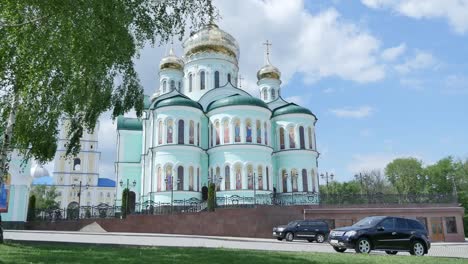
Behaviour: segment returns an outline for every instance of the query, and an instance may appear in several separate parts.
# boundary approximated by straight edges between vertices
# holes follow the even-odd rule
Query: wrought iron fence
[[[328,205],[339,206],[356,205],[369,206],[398,204],[396,205],[413,204],[445,204],[457,202],[457,197],[451,194],[430,194],[408,195],[386,194],[359,195],[353,194],[336,194],[330,195],[305,192],[301,193],[259,194],[254,197],[250,196],[228,195],[216,197],[216,207],[221,208],[252,208],[258,205],[271,206],[314,205]],[[105,204],[101,204],[96,206],[77,206],[68,208],[36,209],[35,220],[50,221],[71,220],[93,218],[120,218],[125,209],[120,206],[113,206]],[[207,202],[194,198],[189,199],[175,200],[172,202],[156,202],[149,200],[141,203],[137,203],[126,209],[131,214],[135,214],[140,215],[145,214],[156,215],[180,213],[191,213],[203,211],[207,208]]]

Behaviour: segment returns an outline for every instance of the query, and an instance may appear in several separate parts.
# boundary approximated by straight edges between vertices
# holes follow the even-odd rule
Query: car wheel
[[[355,247],[355,251],[358,253],[362,253],[367,254],[371,252],[371,244],[369,240],[370,239],[364,238],[360,238],[357,242]]]
[[[308,242],[313,242],[315,240],[311,239],[307,239]]]
[[[287,241],[293,241],[294,238],[294,234],[292,232],[288,232],[285,236]]]
[[[422,243],[421,241],[414,241],[410,249],[410,253],[411,255],[422,256],[425,254],[425,247]]]
[[[340,253],[342,253],[346,251],[346,248],[333,247],[334,250]]]
[[[316,237],[317,244],[318,243],[323,243],[325,240],[325,236],[321,234],[318,234]]]
[[[391,255],[395,255],[399,252],[397,251],[385,251],[387,254]]]
[[[282,241],[284,239],[280,238],[277,238],[278,241]]]

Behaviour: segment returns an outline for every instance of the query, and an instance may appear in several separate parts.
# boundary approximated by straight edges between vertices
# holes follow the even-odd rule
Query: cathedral
[[[214,24],[209,24],[182,42],[184,57],[177,57],[172,50],[160,61],[159,84],[153,96],[145,96],[144,112],[142,119],[121,117],[117,121],[117,152],[116,169],[117,185],[117,205],[124,188],[129,187],[131,199],[138,203],[151,202],[170,203],[174,200],[202,200],[202,187],[216,183],[217,197],[257,197],[276,194],[284,197],[318,192],[317,160],[319,155],[316,148],[315,131],[316,116],[308,109],[284,100],[281,96],[281,72],[269,60],[268,41],[265,63],[257,72],[258,86],[260,97],[253,96],[238,87],[239,57],[239,47],[235,38]]]

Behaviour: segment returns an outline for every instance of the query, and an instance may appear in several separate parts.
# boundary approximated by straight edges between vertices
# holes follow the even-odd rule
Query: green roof
[[[145,95],[144,98],[144,109],[149,109],[151,104],[151,101],[149,96],[147,95]]]
[[[215,109],[218,108],[229,106],[240,105],[246,105],[262,107],[268,109],[269,109],[266,103],[262,101],[262,100],[255,97],[236,94],[228,97],[217,100],[213,102],[208,106],[207,111],[210,111]]]
[[[289,103],[274,110],[272,116],[273,117],[286,114],[306,114],[311,115],[315,117],[315,116],[309,109],[305,108],[293,103]]]
[[[128,118],[121,116],[120,115],[117,119],[117,130],[127,130],[142,131],[142,121],[137,118]]]
[[[182,106],[193,107],[198,109],[203,110],[202,106],[198,103],[197,102],[192,100],[187,97],[180,95],[175,95],[175,96],[165,99],[162,100],[158,102],[154,105],[154,109],[161,107],[168,106]]]

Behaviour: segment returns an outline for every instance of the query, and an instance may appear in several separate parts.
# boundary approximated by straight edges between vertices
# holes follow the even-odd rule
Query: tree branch
[[[38,18],[23,22],[24,23],[14,24],[7,24],[1,21],[0,22],[0,28],[14,27],[18,27],[29,24],[34,23],[41,20],[46,18],[50,16],[41,16],[43,17],[38,17]]]

